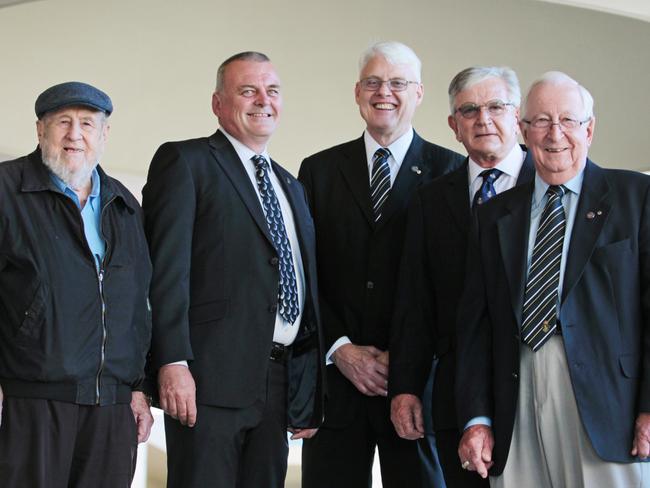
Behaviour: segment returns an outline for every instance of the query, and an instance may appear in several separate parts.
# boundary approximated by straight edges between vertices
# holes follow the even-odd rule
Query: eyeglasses
[[[563,117],[559,119],[559,122],[553,122],[549,117],[538,117],[532,120],[528,120],[522,119],[522,122],[529,124],[533,129],[539,129],[550,130],[554,125],[558,125],[561,130],[574,130],[591,120],[591,116],[585,120],[581,121],[568,117]]]
[[[491,117],[498,117],[504,114],[508,106],[514,106],[514,104],[497,99],[480,105],[472,103],[466,103],[455,109],[455,112],[459,112],[461,116],[467,119],[473,119],[479,116],[482,108],[485,108]]]
[[[374,77],[370,77],[359,80],[359,82],[362,88],[367,91],[376,91],[380,89],[383,84],[387,84],[390,90],[394,92],[399,92],[404,91],[408,88],[409,84],[420,84],[416,81],[409,81],[405,79],[399,78],[394,78],[387,80],[382,80],[378,78]]]

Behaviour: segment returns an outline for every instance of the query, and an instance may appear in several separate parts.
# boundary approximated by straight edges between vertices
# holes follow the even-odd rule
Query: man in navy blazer
[[[460,463],[484,477],[490,474],[492,487],[547,486],[649,486],[648,464],[639,462],[649,455],[650,445],[650,177],[630,171],[602,169],[586,157],[594,133],[593,99],[587,90],[563,73],[549,72],[530,87],[521,124],[523,136],[536,164],[536,180],[504,194],[478,209],[474,237],[470,243],[467,285],[461,303],[458,330],[458,372],[456,391],[459,425],[465,429],[459,448]],[[536,288],[536,278],[544,287]]]
[[[168,460],[168,487],[282,488],[287,468],[287,427],[298,438],[310,437],[322,421],[322,365],[317,298],[314,230],[302,185],[268,156],[267,145],[282,111],[282,95],[279,78],[266,55],[247,51],[230,57],[219,67],[212,107],[221,127],[210,137],[162,144],[153,158],[143,196],[146,234],[150,244],[154,271],[152,288],[153,330],[150,368],[157,373],[160,406],[164,409]],[[282,298],[294,296],[296,308]]]

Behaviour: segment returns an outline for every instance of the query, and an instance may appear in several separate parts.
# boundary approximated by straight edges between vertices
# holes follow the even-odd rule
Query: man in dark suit
[[[449,85],[450,114],[448,121],[457,138],[467,149],[468,157],[462,167],[418,189],[409,209],[406,235],[399,288],[400,298],[394,320],[390,351],[389,393],[391,397],[391,417],[398,434],[405,439],[416,439],[423,436],[422,405],[419,397],[425,383],[434,354],[438,359],[433,390],[433,420],[437,447],[447,488],[487,486],[487,481],[460,468],[457,449],[461,434],[457,427],[456,411],[453,393],[455,373],[455,333],[458,305],[465,281],[467,238],[471,220],[471,206],[481,204],[496,194],[508,190],[516,184],[532,180],[534,172],[531,156],[518,145],[520,90],[516,74],[510,68],[486,67],[470,67],[457,74]]]
[[[420,62],[411,49],[400,43],[390,42],[375,44],[363,54],[360,61],[360,78],[355,87],[356,100],[367,127],[362,137],[315,154],[303,161],[299,177],[306,187],[316,226],[320,297],[327,356],[328,395],[324,424],[315,437],[304,442],[303,450],[303,484],[305,488],[370,486],[374,450],[378,445],[383,487],[416,487],[421,482],[416,442],[399,439],[390,423],[387,396],[389,332],[402,248],[407,203],[417,187],[459,165],[463,158],[451,151],[422,140],[412,129],[411,120],[424,95],[420,79]]]
[[[486,477],[489,473],[492,487],[541,486],[649,486],[648,464],[639,462],[649,455],[650,443],[650,178],[634,172],[602,169],[586,157],[594,132],[593,99],[587,90],[563,73],[549,72],[531,85],[521,123],[522,133],[535,162],[536,180],[498,197],[479,209],[475,234],[470,241],[468,277],[459,315],[456,395],[460,426],[472,424],[465,430],[458,451],[464,466]]]
[[[322,379],[323,358],[320,343],[313,225],[302,186],[289,173],[268,157],[266,146],[277,125],[282,107],[281,83],[269,59],[261,53],[247,52],[232,56],[219,67],[212,106],[221,127],[210,137],[163,144],[154,156],[143,195],[145,222],[154,268],[152,292],[153,322],[151,368],[157,370],[160,404],[164,410],[168,457],[168,486],[185,488],[213,486],[237,488],[283,487],[287,464],[287,426],[297,439],[312,436],[322,419]]]

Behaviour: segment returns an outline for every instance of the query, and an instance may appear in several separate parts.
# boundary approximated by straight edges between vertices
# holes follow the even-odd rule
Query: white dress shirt
[[[510,189],[515,186],[526,154],[521,148],[519,144],[515,144],[507,156],[494,167],[503,173],[494,183],[494,187],[497,194]],[[468,166],[468,177],[470,206],[472,205],[475,194],[481,187],[483,183],[483,179],[479,174],[486,169],[474,162],[470,156]]]

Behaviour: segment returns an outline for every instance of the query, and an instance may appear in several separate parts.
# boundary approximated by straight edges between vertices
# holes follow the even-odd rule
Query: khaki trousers
[[[562,336],[553,336],[536,354],[527,346],[521,346],[520,365],[520,385],[517,410],[512,440],[505,470],[501,476],[490,478],[491,488],[609,488],[650,487],[650,465],[646,463],[615,463],[602,461],[594,450],[581,422],[570,379]],[[636,420],[630,419],[631,424]]]

